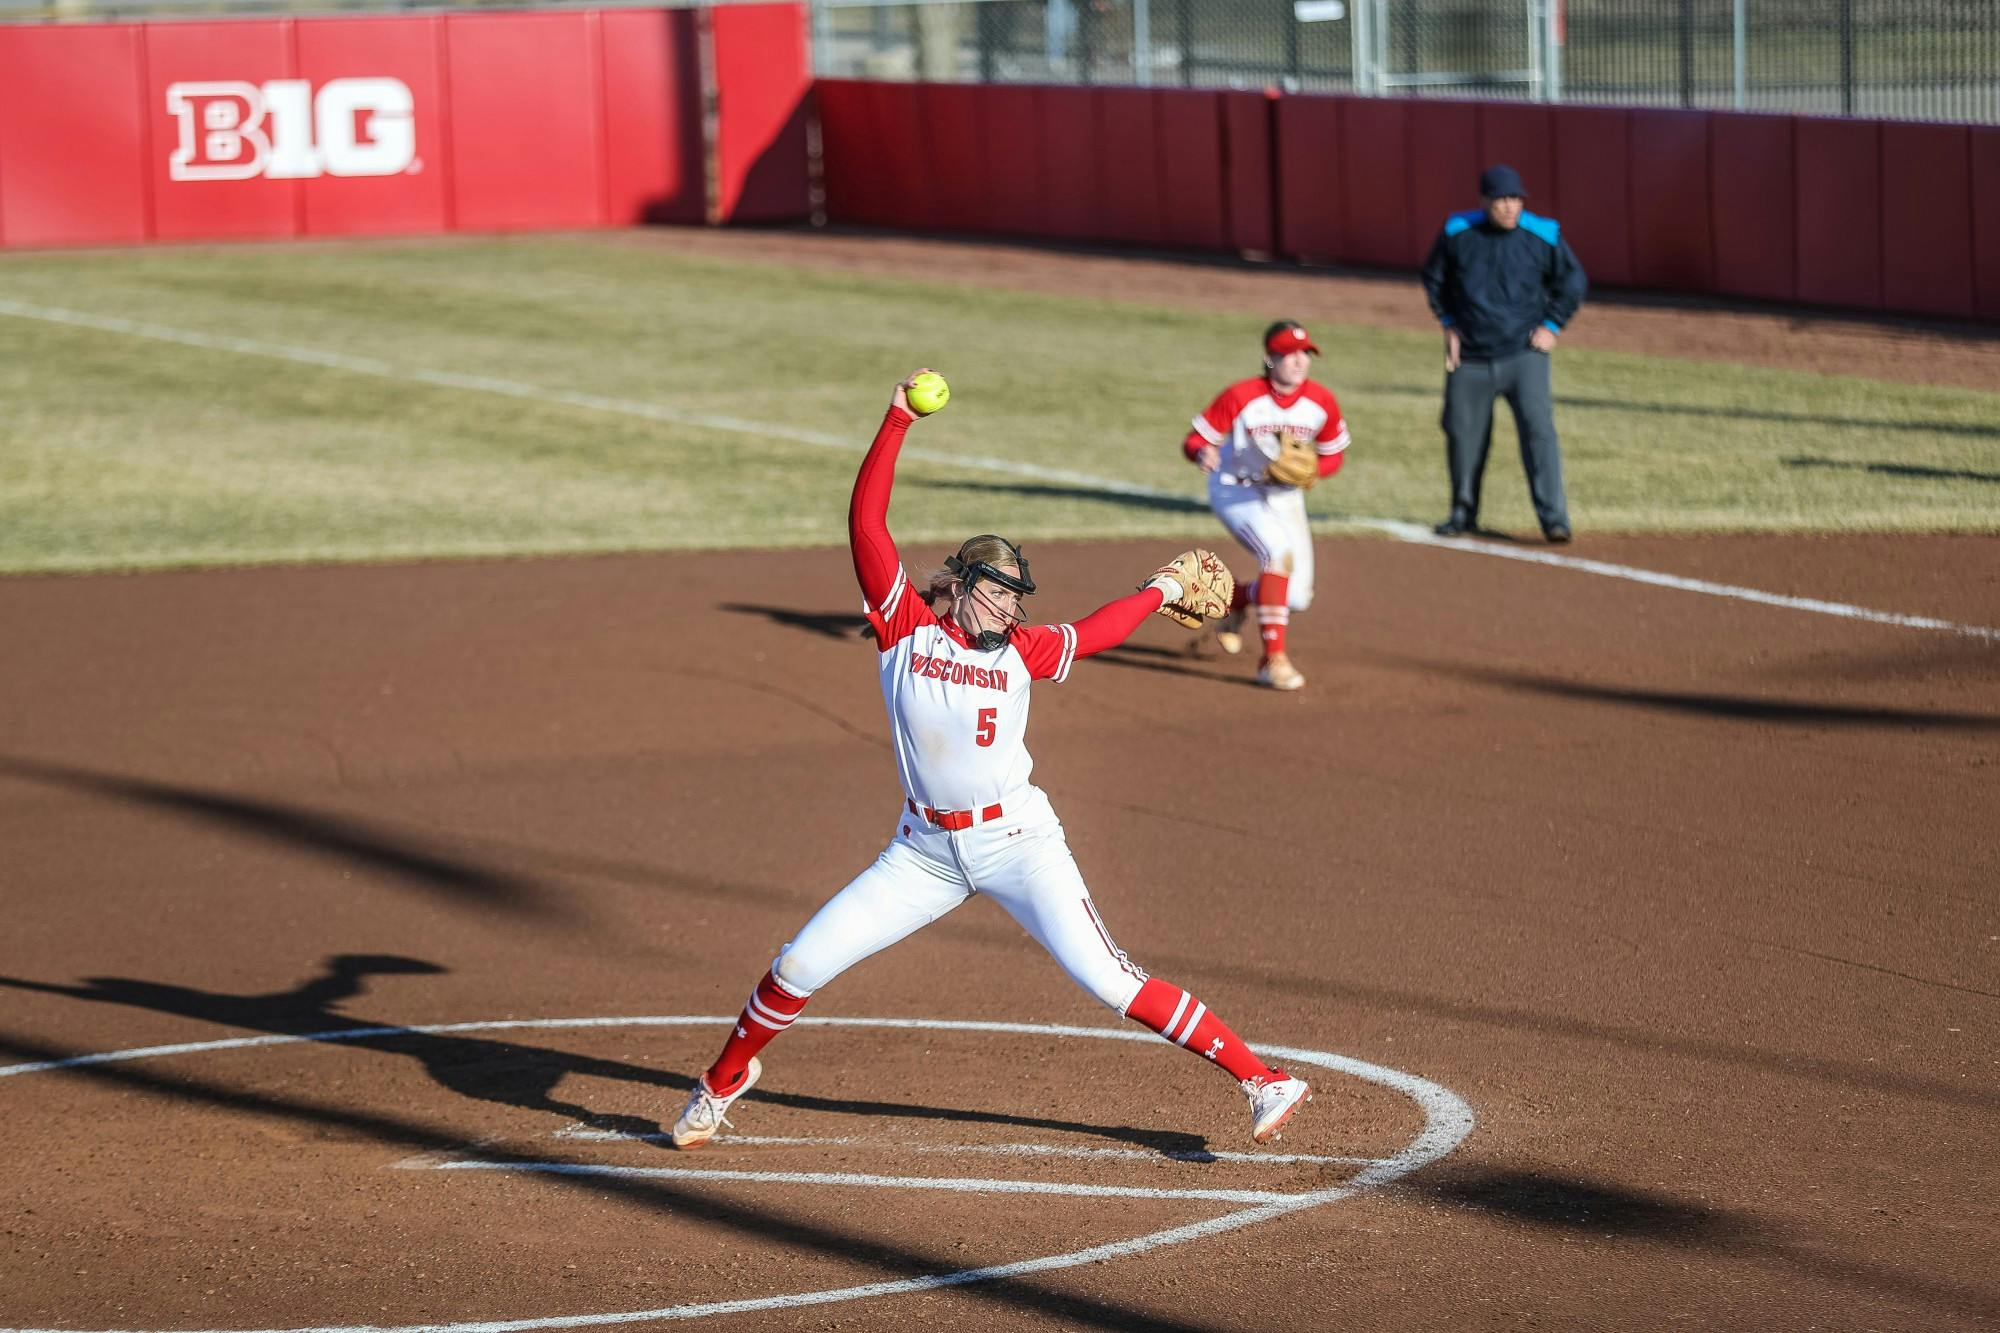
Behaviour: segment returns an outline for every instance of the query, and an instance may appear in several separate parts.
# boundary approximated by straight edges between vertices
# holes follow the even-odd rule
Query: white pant
[[[994,898],[1056,960],[1079,986],[1122,1016],[1147,977],[1116,948],[1102,924],[1046,795],[1031,785],[1003,802],[1004,817],[960,831],[941,830],[905,809],[894,839],[875,861],[822,906],[773,963],[773,975],[786,990],[805,997],[853,966],[951,911],[975,892]]]
[[[1288,609],[1301,612],[1312,604],[1314,581],[1313,545],[1302,491],[1294,487],[1224,483],[1216,473],[1209,477],[1209,503],[1221,522],[1258,561],[1260,569],[1289,576]]]

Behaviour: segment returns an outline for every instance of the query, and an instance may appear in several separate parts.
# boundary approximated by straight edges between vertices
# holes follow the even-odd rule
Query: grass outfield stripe
[[[0,299],[0,314],[251,357],[286,361],[390,380],[567,406],[854,453],[859,443],[840,435],[713,414],[685,412],[641,401],[553,388],[496,377],[404,367],[382,360],[265,341],[219,335],[67,309]],[[1380,532],[1410,543],[1549,566],[1660,587],[1884,625],[1947,632],[2000,643],[2000,629],[1774,593],[1600,561],[1462,539],[1441,539],[1417,525],[1390,519],[1353,518],[1336,521],[1341,525]],[[1023,462],[905,446],[904,458],[1039,481],[1064,483],[1137,498],[1185,502],[1191,498],[1180,492]]]

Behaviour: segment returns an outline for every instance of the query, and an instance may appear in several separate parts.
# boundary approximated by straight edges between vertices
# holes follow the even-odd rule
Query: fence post
[[[1839,26],[1840,44],[1841,115],[1848,116],[1854,115],[1854,78],[1855,72],[1853,10],[1853,0],[1840,0]]]
[[[1694,0],[1680,0],[1680,98],[1682,107],[1693,107],[1695,98],[1695,23]]]

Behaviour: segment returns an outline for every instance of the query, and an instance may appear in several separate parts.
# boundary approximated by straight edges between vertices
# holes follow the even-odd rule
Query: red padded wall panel
[[[295,79],[292,22],[156,23],[145,28],[146,66],[145,104],[152,144],[150,170],[155,236],[164,239],[282,237],[298,234],[300,223],[299,179],[271,178],[271,140],[295,141],[301,128],[310,138],[310,122],[286,116],[287,133],[276,132],[264,84]],[[216,134],[207,129],[219,120],[226,127]]]
[[[1268,94],[1253,92],[1221,93],[1224,124],[1223,151],[1225,222],[1228,246],[1239,251],[1259,255],[1294,253],[1280,233],[1282,206],[1276,205],[1273,155],[1277,116],[1281,107],[1314,100],[1293,97],[1281,103]],[[1334,146],[1329,138],[1326,156],[1334,157]]]
[[[858,225],[907,225],[908,197],[923,165],[910,85],[863,81],[821,80],[817,87],[816,103],[821,129],[826,211],[831,222]]]
[[[1877,306],[1881,301],[1881,186],[1878,124],[1871,122],[1801,117],[1796,121],[1798,257],[1798,297],[1803,300],[1827,304]]]
[[[1555,128],[1555,171],[1563,236],[1578,256],[1592,284],[1623,285],[1633,283],[1628,136],[1628,113],[1620,109],[1563,106],[1550,109]]]
[[[1975,240],[1974,266],[1975,303],[1978,314],[2000,318],[2000,127],[1974,127],[1971,131],[1970,145],[1973,229]]]
[[[611,224],[662,223],[699,224],[706,218],[706,183],[701,121],[700,41],[695,10],[614,10],[600,15],[604,82],[606,218]]]
[[[978,85],[954,84],[917,84],[914,111],[921,123],[924,139],[924,160],[929,166],[922,180],[927,226],[953,231],[989,231],[993,226],[987,202],[988,175],[981,168],[983,160],[980,100],[984,89]]]
[[[1630,114],[1630,186],[1634,280],[1643,286],[1680,291],[1705,291],[1713,289],[1714,254],[1709,195],[1708,112],[1635,108]]]
[[[1796,294],[1794,122],[1792,117],[1715,113],[1709,119],[1710,189],[1714,230],[1715,288],[1723,293],[1790,301]]]
[[[1093,237],[1141,245],[1156,245],[1163,240],[1160,142],[1153,93],[1139,88],[1099,88],[1094,93],[1099,170],[1098,221]]]
[[[1882,205],[1883,303],[1887,308],[1951,315],[1970,315],[1974,309],[1971,161],[1969,132],[1966,126],[1888,123],[1882,126]]]
[[[1153,94],[1162,162],[1160,185],[1163,241],[1174,246],[1210,250],[1226,248],[1224,195],[1223,124],[1220,94],[1204,91],[1162,90]]]
[[[457,225],[467,229],[520,229],[588,226],[602,221],[603,137],[600,50],[593,14],[477,14],[455,13],[445,20]]]
[[[778,222],[804,219],[808,212],[808,117],[812,81],[804,4],[721,4],[708,10],[717,95],[715,155],[717,220],[723,222]]]
[[[372,155],[391,150],[380,165],[393,165],[412,136],[415,157],[394,173],[319,177],[303,182],[303,231],[317,235],[434,232],[447,228],[449,175],[441,90],[442,22],[436,18],[381,18],[302,21],[297,25],[297,75],[320,91],[333,79],[394,80],[410,93],[407,115],[395,92],[388,105],[355,110],[354,139],[373,143]]]
[[[146,181],[152,168],[147,158],[140,76],[141,28],[121,25],[0,26],[0,164],[0,239],[10,245],[50,245],[135,242],[147,237]],[[154,149],[161,158],[172,148],[171,141]]]
[[[1035,89],[1021,86],[985,85],[978,87],[982,152],[978,161],[983,163],[990,228],[1008,235],[1037,235],[1043,228],[1039,204],[1044,193],[1040,147],[1041,102]]]
[[[1041,213],[1041,232],[1050,236],[1087,239],[1104,234],[1099,202],[1099,171],[1095,96],[1089,88],[1044,86],[1036,90],[1039,106],[1038,138],[1044,191]]]
[[[1421,264],[1450,213],[1479,206],[1478,179],[1481,169],[1477,108],[1471,103],[1412,101],[1408,106],[1406,121],[1409,150],[1409,235],[1407,263]]]
[[[1341,187],[1345,258],[1362,263],[1408,266],[1409,262],[1409,150],[1406,129],[1408,104],[1400,101],[1341,98]]]
[[[1528,194],[1527,208],[1536,213],[1562,220],[1563,216],[1555,168],[1554,126],[1549,107],[1535,104],[1483,103],[1478,105],[1480,168],[1496,164],[1512,165],[1521,175]],[[1477,205],[1475,179],[1465,185],[1466,209]]]

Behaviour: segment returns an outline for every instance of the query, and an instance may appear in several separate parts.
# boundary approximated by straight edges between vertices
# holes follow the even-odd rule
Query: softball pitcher
[[[1248,606],[1255,604],[1263,650],[1256,680],[1264,686],[1285,691],[1300,689],[1306,682],[1287,654],[1286,636],[1290,615],[1311,605],[1314,580],[1313,550],[1303,492],[1340,469],[1350,438],[1335,395],[1310,379],[1311,358],[1320,351],[1301,324],[1281,320],[1264,331],[1264,374],[1229,385],[1194,420],[1182,446],[1185,455],[1208,475],[1209,503],[1221,522],[1258,561],[1260,574],[1248,588],[1238,587],[1229,613],[1218,626],[1217,642],[1231,655],[1241,650],[1241,625]]]
[[[1239,1082],[1250,1103],[1253,1141],[1268,1142],[1311,1094],[1306,1082],[1265,1065],[1218,1016],[1186,991],[1148,975],[1115,946],[1091,899],[1047,796],[1030,781],[1032,762],[1024,743],[1032,680],[1064,681],[1074,661],[1122,643],[1149,613],[1160,612],[1186,625],[1224,613],[1231,589],[1226,568],[1208,552],[1190,551],[1156,573],[1138,590],[1069,625],[1024,625],[1023,601],[1036,587],[1020,549],[997,535],[973,536],[922,589],[906,574],[885,523],[895,464],[913,415],[901,382],[857,476],[848,515],[853,561],[879,651],[879,671],[903,794],[892,839],[879,857],[818,910],[760,979],[717,1059],[699,1079],[671,1134],[676,1148],[697,1148],[715,1137],[730,1107],[759,1081],[759,1050],[796,1020],[811,996],[856,963],[897,942],[979,893],[994,899],[1087,991],[1108,1007],[1213,1062]]]

